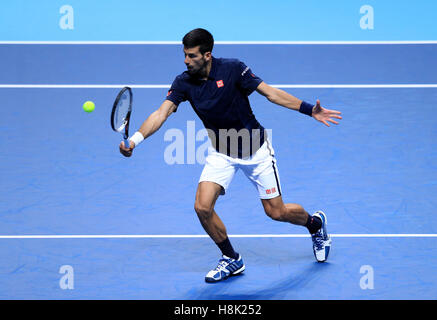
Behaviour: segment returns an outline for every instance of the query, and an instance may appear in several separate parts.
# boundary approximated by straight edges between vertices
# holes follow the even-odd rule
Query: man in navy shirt
[[[245,266],[241,255],[234,250],[227,235],[226,228],[214,209],[216,200],[225,193],[236,171],[241,169],[258,190],[266,214],[274,220],[305,226],[312,236],[314,254],[317,261],[324,262],[328,258],[331,241],[326,229],[327,221],[325,212],[318,211],[311,215],[299,204],[283,203],[278,171],[273,148],[265,130],[256,119],[251,109],[248,97],[255,90],[273,103],[301,112],[329,126],[328,122],[339,124],[335,119],[341,119],[340,112],[322,108],[318,99],[314,106],[281,90],[269,86],[257,76],[241,61],[234,59],[224,59],[212,57],[212,52],[214,41],[212,35],[205,29],[195,29],[184,35],[183,42],[187,71],[176,77],[162,105],[146,119],[140,128],[130,139],[130,146],[127,148],[122,141],[119,147],[122,154],[128,157],[132,155],[132,151],[145,139],[158,130],[170,115],[176,111],[181,102],[188,101],[207,129],[212,146],[208,151],[206,163],[199,180],[195,203],[195,210],[204,229],[223,253],[216,268],[208,272],[205,278],[206,282],[216,282],[245,271]]]

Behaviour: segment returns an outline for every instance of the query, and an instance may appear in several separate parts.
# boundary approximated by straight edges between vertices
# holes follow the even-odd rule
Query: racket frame
[[[126,86],[127,87],[122,88],[118,94],[114,102],[112,109],[110,121],[111,127],[114,131],[119,132],[123,135],[123,138],[126,149],[130,147],[130,144],[128,139],[130,118],[132,110],[132,105],[133,97],[132,90],[130,87]],[[129,108],[125,118],[124,126],[122,130],[124,129],[124,132],[119,131],[118,128],[115,128],[114,123],[114,118],[117,107],[118,104],[121,98],[126,91],[128,91],[129,97]]]

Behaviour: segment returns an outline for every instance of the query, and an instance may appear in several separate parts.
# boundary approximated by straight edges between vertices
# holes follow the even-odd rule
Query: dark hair
[[[207,52],[212,52],[214,41],[212,34],[206,30],[201,28],[197,28],[189,32],[184,36],[182,41],[185,48],[193,48],[200,45],[199,50],[202,55]]]

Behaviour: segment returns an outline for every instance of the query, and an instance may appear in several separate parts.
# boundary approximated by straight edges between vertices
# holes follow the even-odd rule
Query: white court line
[[[0,235],[0,239],[105,239],[116,238],[120,239],[137,238],[178,238],[208,238],[208,235]],[[436,238],[437,234],[331,234],[331,238]],[[311,235],[303,234],[238,234],[234,235],[227,235],[231,238],[307,238]]]
[[[108,85],[102,84],[0,84],[0,89],[18,88],[23,89],[76,89],[80,88],[87,89],[97,89],[120,88],[127,86],[140,89],[167,89],[172,86],[169,84],[152,84],[148,85],[134,84],[112,84]],[[437,88],[437,84],[271,84],[272,87],[281,88],[353,88],[425,88]]]
[[[375,45],[394,45],[417,44],[437,44],[437,40],[421,40],[413,41],[408,40],[404,41],[215,41],[215,45]],[[0,44],[13,45],[182,45],[182,41],[0,41]]]
[[[304,84],[274,84],[273,87],[282,88],[437,88],[437,84],[316,84],[312,85]]]

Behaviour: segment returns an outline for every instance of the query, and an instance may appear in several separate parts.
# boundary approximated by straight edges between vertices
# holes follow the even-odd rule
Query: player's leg
[[[322,211],[318,211],[312,216],[299,204],[283,202],[278,170],[274,153],[269,141],[267,141],[256,153],[250,160],[245,162],[241,169],[257,188],[266,214],[273,219],[279,221],[288,222],[297,225],[305,226],[311,234],[313,242],[313,250],[317,261],[322,262],[326,260],[330,251],[331,240],[327,232],[326,227],[327,221],[326,216]]]
[[[331,243],[331,239],[327,232],[327,219],[325,213],[321,211],[318,211],[311,216],[305,210],[301,205],[292,203],[283,203],[282,197],[279,196],[271,199],[261,199],[266,214],[275,220],[279,221],[288,222],[297,225],[305,226],[311,234],[313,245],[313,252],[315,257],[318,262],[323,262],[327,260],[330,251]]]
[[[284,203],[282,198],[283,197],[279,195],[273,198],[261,199],[264,210],[267,215],[274,220],[278,221],[287,222],[291,223],[296,225],[305,226],[311,234],[316,233],[322,226],[322,221],[318,217],[314,217],[309,214],[300,204],[290,203]]]
[[[225,226],[222,221],[217,214],[214,209],[216,201],[221,193],[222,187],[218,184],[214,182],[207,181],[203,181],[199,183],[196,194],[195,205],[195,211],[203,228],[215,243],[220,243],[227,239],[227,234]]]
[[[300,204],[290,203],[284,203],[281,195],[270,199],[261,199],[264,210],[267,215],[271,218],[278,221],[289,222],[296,225],[306,226],[309,222],[311,217],[308,213]],[[314,223],[314,228],[309,231],[313,233],[321,227],[321,223],[317,224]]]
[[[241,257],[233,248],[227,235],[226,228],[222,221],[214,210],[215,203],[222,190],[221,186],[213,182],[208,181],[204,181],[199,183],[196,194],[195,209],[202,226],[221,251],[223,256],[219,261],[218,266],[214,269],[209,271],[205,277],[205,281],[210,282],[215,282],[223,280],[232,275],[238,274],[245,270],[245,266]]]
[[[205,278],[206,282],[215,282],[223,280],[232,275],[238,274],[244,271],[245,267],[241,255],[235,252],[227,235],[226,228],[222,221],[214,209],[218,196],[225,193],[236,171],[236,169],[231,159],[223,156],[214,151],[210,151],[206,159],[206,163],[201,175],[196,195],[195,206],[195,210],[202,226],[221,251],[222,256],[216,268],[208,272]]]
[[[212,239],[219,247],[224,255],[235,258],[237,255],[231,248],[227,235],[225,226],[217,214],[214,209],[215,204],[219,195],[224,195],[236,172],[236,168],[230,158],[220,154],[214,150],[210,149],[207,156],[205,165],[199,180],[198,188],[196,193],[195,210],[202,225],[205,230]]]

